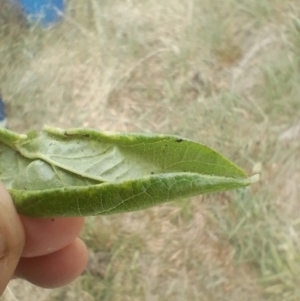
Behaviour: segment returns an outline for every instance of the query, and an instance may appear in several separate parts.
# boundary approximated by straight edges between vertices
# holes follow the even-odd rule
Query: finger
[[[25,238],[23,227],[19,217],[16,211],[10,196],[1,183],[0,184],[0,297],[3,292],[10,279],[11,279],[20,257],[24,246]]]
[[[15,275],[24,279],[36,285],[47,288],[52,288],[61,286],[69,283],[79,276],[85,268],[87,261],[87,250],[85,245],[78,237],[73,243],[58,251],[41,257],[25,258],[21,258],[16,271]]]
[[[77,237],[83,226],[84,222],[83,218],[31,218],[20,216],[25,230],[26,240],[23,252],[21,257],[32,257],[41,256],[55,252],[63,248],[71,243]]]

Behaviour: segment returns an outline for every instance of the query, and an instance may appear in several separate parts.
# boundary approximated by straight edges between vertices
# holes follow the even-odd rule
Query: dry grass
[[[93,127],[105,130],[173,133],[191,138],[211,146],[245,168],[249,173],[261,166],[262,180],[250,189],[181,201],[136,213],[104,217],[88,218],[83,236],[91,251],[91,261],[85,273],[75,283],[60,289],[49,291],[36,288],[19,280],[13,281],[2,298],[6,301],[31,299],[42,300],[143,300],[147,301],[192,300],[278,300],[295,301],[300,299],[299,282],[300,269],[299,222],[299,134],[287,140],[278,138],[299,120],[300,108],[300,73],[299,69],[300,41],[300,9],[296,0],[281,0],[219,1],[215,0],[163,1],[120,1],[74,0],[69,3],[64,22],[47,32],[36,27],[27,28],[18,15],[5,13],[6,21],[0,21],[0,69],[1,89],[6,101],[10,129],[22,132],[32,128],[40,129],[44,123],[62,127]]]

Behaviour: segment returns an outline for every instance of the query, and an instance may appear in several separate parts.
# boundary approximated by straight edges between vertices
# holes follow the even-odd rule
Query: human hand
[[[0,186],[0,297],[9,282],[13,277],[19,277],[27,280],[38,286],[50,288],[64,285],[70,282],[80,275],[84,268],[87,262],[87,250],[85,244],[77,237],[83,226],[84,218],[60,218],[48,219],[23,217],[18,215],[16,211],[10,196],[1,183]]]

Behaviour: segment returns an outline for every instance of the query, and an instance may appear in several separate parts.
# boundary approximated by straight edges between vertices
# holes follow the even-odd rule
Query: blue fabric
[[[4,105],[2,99],[1,94],[0,95],[0,122],[4,120],[5,120],[5,118]]]
[[[26,18],[30,21],[34,22],[38,21],[41,25],[46,27],[58,22],[62,18],[57,12],[57,10],[64,11],[64,0],[18,0],[20,6]]]

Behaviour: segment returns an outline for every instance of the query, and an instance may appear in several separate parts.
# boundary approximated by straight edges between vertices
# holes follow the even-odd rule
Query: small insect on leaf
[[[9,191],[12,197],[18,212],[24,215],[36,217],[80,216],[120,213],[144,209],[179,198],[220,191],[247,186],[258,180],[256,176],[249,178],[244,171],[215,151],[201,144],[176,136],[129,133],[102,132],[91,129],[72,129],[64,130],[46,126],[40,134],[32,131],[26,135],[22,135],[0,128],[0,179]]]

